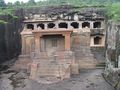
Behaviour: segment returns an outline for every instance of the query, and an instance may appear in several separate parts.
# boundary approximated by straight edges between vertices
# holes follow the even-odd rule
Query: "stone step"
[[[96,68],[96,65],[94,64],[80,64],[79,67],[81,69],[91,69]]]
[[[87,54],[75,54],[76,57],[85,57],[83,58],[88,57],[93,57],[95,56],[91,54],[85,55]]]
[[[83,69],[92,68],[96,68],[97,61],[95,59],[91,59],[87,58],[88,59],[81,59],[77,62],[79,62],[79,68],[85,68]]]
[[[81,51],[74,51],[76,55],[77,54],[92,54],[91,51],[87,52]]]
[[[92,56],[81,56],[77,55],[79,56],[76,55],[76,59],[82,60],[83,59],[87,59],[91,60],[96,59]]]
[[[82,64],[89,64],[87,65],[92,64],[96,64],[98,62],[94,62],[90,61],[92,62],[88,61],[83,61],[85,62],[79,61],[80,64],[84,63]]]
[[[52,65],[49,61],[49,63],[45,64],[47,63],[42,63],[38,64],[38,71],[37,69],[38,73],[37,71],[38,75],[38,76],[51,75],[55,75],[59,76],[61,74],[65,74],[65,73],[67,69],[67,68],[71,68],[69,67],[65,67],[67,66],[71,66],[68,64],[61,65],[57,63],[52,63]]]

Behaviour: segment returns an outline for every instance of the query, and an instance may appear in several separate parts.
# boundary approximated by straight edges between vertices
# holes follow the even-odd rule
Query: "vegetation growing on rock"
[[[106,16],[107,14],[108,19],[115,21],[120,21],[120,9],[119,11],[120,5],[120,1],[118,0],[48,0],[35,2],[35,0],[30,0],[26,3],[18,1],[17,1],[14,3],[10,3],[10,2],[6,4],[5,4],[4,0],[0,0],[0,16],[2,13],[2,15],[6,14],[5,15],[7,14],[10,15],[14,18],[18,18],[15,16],[14,15],[13,11],[20,8],[34,8],[39,7],[39,8],[47,6],[51,6],[66,5],[70,5],[75,6],[80,8],[83,7],[93,6],[100,7],[104,7],[107,11]]]

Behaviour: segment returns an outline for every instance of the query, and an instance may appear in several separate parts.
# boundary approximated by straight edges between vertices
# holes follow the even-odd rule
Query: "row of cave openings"
[[[58,24],[58,28],[66,28],[67,30],[68,26],[68,23],[64,22],[62,22]],[[94,22],[93,24],[93,28],[101,28],[101,22]],[[79,27],[79,23],[77,22],[72,22],[71,25],[74,29],[78,29]],[[82,24],[82,28],[87,28],[85,27],[90,28],[90,23],[88,22],[83,22]],[[48,29],[52,29],[56,27],[57,26],[53,23],[48,23],[47,26]],[[42,23],[41,23],[37,25],[37,28],[44,29],[45,29],[45,25]],[[34,25],[32,24],[27,24],[27,29],[30,29],[34,30]]]

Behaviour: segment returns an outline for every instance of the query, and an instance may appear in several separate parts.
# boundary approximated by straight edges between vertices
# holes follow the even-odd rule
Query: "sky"
[[[10,2],[14,3],[15,1],[19,1],[22,2],[20,1],[26,2],[29,0],[3,0],[7,3]],[[45,1],[43,0],[34,0],[37,1]]]

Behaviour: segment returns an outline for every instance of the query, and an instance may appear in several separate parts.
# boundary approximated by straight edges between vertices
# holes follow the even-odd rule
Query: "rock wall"
[[[113,49],[113,51],[116,47],[116,37],[117,29],[116,24],[118,23],[112,22],[108,22],[107,35],[107,47]]]
[[[5,53],[8,52],[6,50],[5,37],[5,29],[4,24],[0,24],[0,60],[2,61],[8,57],[5,57]]]
[[[21,42],[20,33],[22,29],[22,23],[23,17],[22,10],[17,10],[14,12],[14,16],[15,15],[19,18],[14,18],[9,15],[2,15],[0,16],[0,20],[2,20],[5,22],[1,22],[0,25],[0,63],[3,62],[4,62],[18,56],[20,54],[21,48]]]
[[[120,42],[119,44],[120,38],[120,30],[119,32],[120,28],[120,23],[118,22],[108,22],[107,38],[106,41],[107,39],[107,46],[106,50],[107,48],[106,52],[107,50],[106,57],[106,66],[104,74],[104,77],[109,84],[115,88],[115,90],[120,90],[120,68],[118,66],[118,57],[120,54]]]
[[[107,70],[107,73],[103,74],[104,77],[109,84],[115,88],[115,90],[120,90],[120,69],[114,68]]]
[[[98,63],[104,63],[105,61],[105,47],[92,47],[90,48],[91,52]]]
[[[107,46],[108,55],[110,60],[115,62],[116,60],[117,62],[118,57],[120,54],[119,50],[120,50],[119,46],[120,46],[119,40],[120,38],[120,33],[119,29],[120,31],[119,25],[120,27],[120,23],[118,22],[110,22],[109,20],[108,25],[107,36],[106,40]]]

